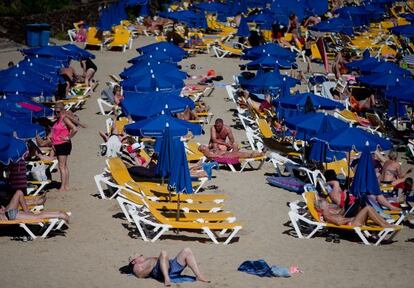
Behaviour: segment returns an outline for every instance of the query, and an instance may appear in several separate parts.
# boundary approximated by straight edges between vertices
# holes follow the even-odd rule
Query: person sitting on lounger
[[[171,280],[180,276],[184,269],[188,266],[194,273],[198,281],[209,283],[209,282],[201,272],[196,261],[194,254],[190,248],[185,248],[180,251],[174,259],[170,259],[166,251],[162,251],[158,257],[145,257],[142,255],[129,257],[129,269],[137,278],[152,278],[162,282],[167,286],[171,286]]]
[[[383,219],[372,207],[367,205],[358,212],[355,217],[344,217],[344,210],[333,204],[329,204],[326,199],[318,199],[315,203],[315,208],[322,214],[324,221],[337,225],[342,225],[361,226],[365,225],[368,219],[372,220],[376,224],[382,227],[387,228],[391,228],[395,225],[390,224]]]
[[[265,153],[264,152],[252,151],[225,151],[215,148],[211,148],[207,145],[200,145],[198,149],[199,151],[203,153],[204,156],[211,159],[223,157],[232,158],[250,158],[261,157],[265,155]]]
[[[211,136],[209,144],[209,148],[213,149],[217,149],[223,151],[238,151],[238,145],[235,141],[232,131],[230,127],[224,124],[224,122],[221,118],[217,118],[219,119],[216,119],[215,123],[211,128]]]
[[[67,213],[59,211],[55,212],[48,212],[44,211],[35,213],[30,211],[25,200],[23,192],[21,190],[17,190],[13,196],[9,203],[6,207],[2,206],[0,208],[0,220],[2,221],[11,220],[9,221],[16,220],[45,219],[54,218],[58,218],[63,220],[69,223],[69,216]],[[18,210],[20,206],[22,210]]]
[[[189,121],[194,120],[198,120],[198,118],[195,112],[188,107],[186,107],[186,109],[182,112],[176,114],[176,117],[183,120]]]

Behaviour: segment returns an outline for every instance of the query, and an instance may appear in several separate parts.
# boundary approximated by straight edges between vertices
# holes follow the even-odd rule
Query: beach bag
[[[281,177],[271,176],[266,178],[266,180],[270,185],[285,189],[289,191],[294,192],[300,194],[304,192],[304,187],[305,183],[302,181],[294,177]]]

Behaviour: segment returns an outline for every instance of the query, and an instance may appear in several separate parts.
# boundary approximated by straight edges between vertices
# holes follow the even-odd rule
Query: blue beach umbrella
[[[379,185],[378,178],[377,178],[372,159],[370,145],[369,143],[366,143],[366,147],[363,147],[361,155],[358,162],[353,181],[349,190],[356,198],[363,199],[367,194],[374,195],[381,195],[381,191]]]
[[[288,69],[292,68],[292,65],[296,65],[295,63],[283,58],[278,58],[275,56],[268,54],[266,54],[261,57],[246,64],[247,67],[252,68],[258,67],[271,68],[276,68],[274,67]]]
[[[309,160],[312,160],[321,163],[329,163],[338,160],[346,158],[346,154],[343,152],[333,151],[329,149],[328,144],[322,141],[315,140],[311,142],[311,148],[308,157]]]
[[[311,113],[299,116],[286,119],[285,122],[288,127],[297,131],[297,135],[296,138],[305,140],[309,140],[313,137],[323,134],[338,130],[347,128],[348,124],[330,115],[323,113],[317,112],[319,113]]]
[[[173,141],[173,136],[169,130],[169,123],[166,124],[163,135],[159,138],[157,138],[157,142],[158,151],[156,151],[158,154],[157,167],[156,165],[155,173],[163,178],[168,177],[173,169],[173,161],[172,163],[175,148]]]
[[[315,109],[324,109],[328,110],[339,109],[344,109],[344,105],[342,103],[316,95],[312,93],[297,93],[289,97],[284,97],[277,100],[277,101],[282,108],[299,108],[303,109],[310,104]]]
[[[266,44],[250,48],[244,49],[243,54],[243,59],[255,60],[265,55],[269,54],[278,58],[282,58],[290,60],[294,62],[296,57],[295,53],[274,43],[268,43]]]
[[[194,11],[190,10],[182,10],[184,11],[163,12],[159,13],[160,17],[168,18],[176,21],[185,23],[189,28],[194,28],[205,29],[209,26],[207,26],[207,21],[204,13],[198,13]]]
[[[26,152],[27,151],[27,147],[25,142],[21,140],[8,136],[0,135],[0,162],[5,165],[9,165],[12,162],[16,162],[20,160]]]
[[[160,115],[130,124],[125,126],[125,131],[129,134],[136,136],[145,137],[163,137],[166,127],[167,122],[169,126],[169,131],[172,136],[183,136],[190,132],[194,135],[201,135],[202,129],[200,125],[191,123],[187,121],[176,118],[162,111]]]
[[[174,142],[175,146],[173,158],[173,165],[174,169],[172,169],[170,176],[168,185],[172,188],[178,193],[182,193],[191,194],[193,193],[192,182],[185,150],[184,144],[179,139],[175,139]]]
[[[168,54],[158,50],[156,51],[155,51],[143,54],[128,60],[128,63],[132,63],[135,64],[145,62],[153,61],[169,63],[172,62],[178,62],[173,59]],[[175,60],[181,61],[181,59],[177,59]]]
[[[95,59],[95,55],[88,51],[77,46],[73,44],[66,44],[60,47],[64,48],[63,49],[68,51],[73,59],[78,60],[80,60],[86,58]]]
[[[411,72],[408,70],[400,67],[396,64],[391,62],[380,62],[374,68],[370,69],[369,73],[375,73],[392,74],[406,76],[412,76]]]
[[[158,75],[160,74],[168,78],[178,79],[182,80],[186,79],[188,75],[184,72],[176,68],[165,70],[164,69],[158,67],[166,67],[164,66],[155,67],[151,66],[145,66],[141,67],[137,67],[137,69],[131,69],[128,73],[124,73],[124,72],[120,74],[121,78],[128,79],[132,78],[136,78],[147,77],[147,75],[149,75],[153,74]]]
[[[9,97],[3,96],[5,97],[0,98],[0,112],[9,115],[13,117],[17,114],[29,114],[31,120],[34,116],[35,118],[48,117],[53,115],[53,110],[43,105],[33,101],[26,97],[18,95],[14,95]]]
[[[14,75],[7,78],[0,79],[0,91],[7,95],[15,95],[36,96],[43,95],[47,96],[51,96],[56,87],[52,86],[52,85],[45,82],[40,82],[34,81],[28,77],[25,77],[21,75]]]
[[[320,23],[308,28],[311,30],[323,32],[331,32],[342,33],[348,35],[352,35],[353,33],[353,26],[352,22],[348,19],[341,18],[337,17],[339,18],[333,18],[328,20],[322,21]]]
[[[195,108],[195,104],[191,99],[184,97],[180,97],[176,95],[166,94],[161,94],[153,95],[149,93],[145,95],[135,96],[130,94],[125,96],[125,99],[121,103],[122,107],[128,116],[129,114],[133,119],[137,119],[145,117],[149,117],[154,116],[160,114],[163,110],[167,109],[172,114],[178,113],[184,111],[188,106],[191,110]]]
[[[410,24],[408,25],[403,25],[394,27],[389,29],[393,34],[404,36],[408,38],[414,37],[414,24]]]
[[[385,73],[383,74],[375,74],[366,76],[358,77],[357,80],[358,81],[362,83],[370,86],[382,88],[393,87],[407,83],[411,82],[413,80],[409,78],[405,78],[401,75],[390,73]]]
[[[198,9],[204,11],[214,13],[219,13],[217,12],[223,13],[227,13],[229,9],[229,6],[225,4],[216,2],[206,2],[202,3],[196,4],[194,6]]]
[[[169,78],[166,76],[157,75],[153,74],[150,74],[143,78],[133,78],[125,80],[121,82],[121,86],[126,90],[130,91],[143,92],[166,91],[173,91],[184,87],[184,82],[180,79]]]
[[[69,61],[72,57],[73,54],[67,50],[64,49],[60,46],[44,46],[44,47],[25,49],[22,50],[23,54],[30,56],[36,56],[41,57],[50,58],[62,61]]]
[[[369,72],[369,67],[375,67],[381,63],[381,61],[373,57],[367,56],[369,57],[364,57],[363,59],[357,60],[347,63],[346,64],[347,67],[351,69],[360,69],[364,70],[365,66]]]
[[[5,116],[1,116],[3,117],[0,117],[0,123],[2,127],[2,131],[6,131],[7,132],[12,131],[12,135],[14,135],[18,138],[23,139],[28,139],[33,138],[37,135],[44,135],[45,131],[43,126],[35,124],[25,121],[18,121],[14,118],[9,117]]]
[[[299,80],[288,76],[283,76],[277,71],[272,71],[274,72],[259,73],[253,78],[248,80],[240,79],[240,83],[242,87],[258,90],[280,90],[284,78],[286,79],[286,83],[289,87],[293,87],[301,82]]]
[[[143,70],[147,71],[152,70],[156,73],[157,72],[171,73],[172,71],[175,73],[179,70],[177,65],[172,63],[165,63],[154,61],[150,61],[146,63],[135,64],[127,68],[122,72],[121,71],[120,76],[123,78],[127,78],[134,74],[139,73]]]
[[[414,103],[414,80],[403,85],[393,87],[393,89],[387,89],[385,97],[390,100],[396,99],[400,103],[410,104]]]
[[[139,53],[146,54],[151,53],[155,51],[159,51],[164,53],[168,55],[173,58],[184,58],[187,54],[184,49],[170,42],[165,41],[161,41],[156,43],[147,45],[136,49]]]
[[[375,151],[379,147],[383,150],[388,150],[392,148],[392,145],[390,141],[373,134],[367,132],[359,128],[349,127],[348,128],[330,132],[321,135],[317,135],[315,138],[328,143],[330,149],[338,151],[353,151],[351,150],[362,151],[366,146],[366,142],[370,143],[368,147],[370,151]]]
[[[247,21],[245,17],[242,17],[240,21],[240,23],[237,31],[236,36],[241,37],[247,37],[251,34],[250,33],[249,27]]]
[[[407,14],[403,14],[402,17],[411,22],[413,22],[414,20],[414,13],[409,13]]]

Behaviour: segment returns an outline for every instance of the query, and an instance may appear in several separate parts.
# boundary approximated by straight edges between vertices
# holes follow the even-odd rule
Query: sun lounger
[[[117,28],[119,29],[115,29],[114,37],[112,42],[107,45],[108,49],[111,49],[116,47],[122,49],[122,53],[126,51],[126,49],[131,49],[132,43],[131,31],[121,28]]]
[[[166,232],[171,229],[201,232],[205,232],[216,245],[220,243],[218,239],[221,235],[222,238],[228,230],[230,232],[223,244],[225,245],[230,243],[230,242],[242,227],[240,223],[236,223],[233,218],[220,222],[202,222],[203,219],[192,221],[177,221],[174,219],[165,217],[164,215],[154,208],[149,205],[146,205],[151,214],[151,218],[146,215],[142,215],[139,213],[130,211],[133,220],[136,225],[141,236],[144,241],[154,242],[162,236]],[[219,232],[219,236],[215,235],[215,231]],[[153,235],[149,235],[151,230]]]
[[[227,56],[242,56],[243,54],[242,50],[241,49],[237,49],[227,45],[221,44],[220,44],[216,46],[212,46],[213,51],[217,58],[221,59]]]
[[[96,36],[97,32],[97,28],[95,27],[89,27],[87,33],[87,38],[85,42],[84,43],[84,47],[85,49],[88,45],[89,46],[99,47],[99,50],[102,50],[103,46],[103,42],[99,39]]]
[[[322,222],[319,215],[314,206],[315,200],[315,194],[310,192],[305,192],[304,195],[309,213],[309,218],[305,216],[298,213],[297,211],[291,210],[288,214],[292,224],[297,234],[298,238],[304,238],[309,239],[313,236],[319,231],[325,228],[332,229],[336,229],[348,231],[354,231],[360,238],[365,245],[371,245],[367,238],[371,236],[371,233],[376,233],[379,237],[374,244],[375,246],[379,245],[388,235],[389,240],[393,238],[397,232],[401,230],[401,226],[397,226],[392,228],[385,228],[375,225],[365,225],[360,227],[356,226],[346,225],[337,225],[329,223]],[[300,227],[301,227],[300,221],[304,222],[311,226],[315,226],[309,234],[305,236],[303,234]]]

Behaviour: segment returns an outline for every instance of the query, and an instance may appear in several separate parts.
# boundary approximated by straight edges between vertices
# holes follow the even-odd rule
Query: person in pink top
[[[77,128],[76,126],[69,117],[65,117],[64,109],[64,105],[61,103],[56,103],[54,110],[56,114],[57,120],[51,130],[51,140],[56,157],[57,156],[59,168],[61,179],[61,186],[58,192],[65,192],[69,190],[69,172],[67,164],[67,159],[71,152],[72,148],[71,139],[77,132]]]

